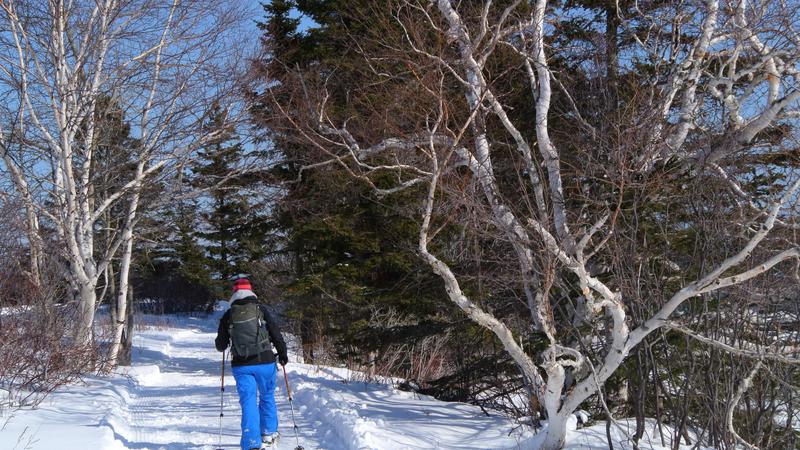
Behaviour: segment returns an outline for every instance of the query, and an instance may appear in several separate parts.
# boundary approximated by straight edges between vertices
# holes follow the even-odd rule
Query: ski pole
[[[225,350],[222,354],[221,375],[221,380],[220,403],[219,437],[218,435],[219,442],[218,445],[218,450],[222,450],[222,441],[221,443],[222,435],[222,424],[224,415],[223,408],[224,394],[225,386],[224,388],[225,365]]]
[[[282,365],[287,392],[288,398],[290,404],[292,420],[295,433],[297,446],[294,450],[304,450],[304,448],[300,445],[299,441],[298,428],[296,424],[293,407],[292,393],[289,385],[287,373],[284,365]]]

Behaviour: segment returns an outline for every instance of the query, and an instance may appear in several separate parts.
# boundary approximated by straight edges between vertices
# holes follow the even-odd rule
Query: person
[[[241,445],[242,450],[260,449],[262,444],[272,445],[276,443],[278,438],[278,417],[274,394],[277,369],[272,344],[276,348],[278,362],[285,367],[288,361],[286,344],[276,323],[265,306],[259,303],[248,279],[243,275],[234,277],[233,293],[230,300],[231,308],[221,317],[215,343],[216,349],[223,352],[231,345],[231,364],[242,411],[241,426],[242,430]]]

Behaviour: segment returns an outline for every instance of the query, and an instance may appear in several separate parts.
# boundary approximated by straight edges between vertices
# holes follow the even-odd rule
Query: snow
[[[32,309],[30,306],[16,306],[12,307],[0,307],[0,316],[5,316],[21,314]]]
[[[86,379],[84,384],[64,388],[53,394],[37,409],[18,411],[11,416],[0,416],[0,449],[75,449],[163,449],[167,450],[214,449],[218,446],[220,423],[220,354],[213,347],[217,319],[225,309],[222,301],[213,315],[205,317],[151,317],[147,326],[137,332],[134,342],[133,367],[119,369],[112,377]],[[499,415],[488,416],[475,406],[459,403],[450,403],[396,389],[392,385],[354,381],[360,375],[341,368],[298,364],[296,355],[291,355],[287,370],[292,389],[300,442],[306,449],[520,449],[536,448],[541,436]],[[223,396],[222,447],[227,449],[239,448],[239,406],[229,366],[225,376],[226,389]],[[577,430],[577,419],[573,417],[567,442],[567,449],[607,449],[604,424]],[[276,391],[282,438],[278,449],[293,449],[296,445],[290,409],[281,373]],[[614,437],[621,442],[625,441],[623,434],[614,427]],[[663,447],[640,445],[642,449]],[[631,448],[618,443],[616,448]]]

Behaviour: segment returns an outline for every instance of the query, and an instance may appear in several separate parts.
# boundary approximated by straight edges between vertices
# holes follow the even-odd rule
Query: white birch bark
[[[35,203],[27,182],[21,170],[10,154],[7,145],[3,136],[4,132],[3,128],[0,124],[0,147],[7,170],[9,171],[15,188],[19,194],[23,202],[25,209],[27,235],[30,249],[29,269],[30,277],[32,284],[37,287],[41,287],[41,268],[43,257],[43,243],[40,233],[39,217],[37,213]]]
[[[677,291],[657,312],[636,327],[631,324],[613,274],[599,278],[591,274],[589,262],[606,241],[592,242],[597,234],[609,236],[614,231],[607,212],[585,224],[585,231],[575,224],[578,213],[568,211],[562,178],[565,165],[548,121],[553,96],[545,35],[548,1],[538,0],[512,24],[508,8],[496,15],[497,24],[489,24],[493,3],[484,1],[479,16],[460,14],[461,9],[475,6],[449,0],[435,0],[436,11],[413,4],[408,8],[452,47],[440,53],[430,49],[400,20],[410,52],[433,64],[456,82],[471,114],[459,131],[446,136],[434,125],[427,146],[420,142],[419,134],[384,139],[380,144],[363,149],[345,125],[334,125],[325,112],[325,100],[311,109],[319,112],[319,124],[296,124],[294,115],[284,112],[287,121],[297,128],[302,137],[332,157],[307,169],[337,163],[359,178],[369,181],[369,175],[387,169],[414,174],[413,183],[429,182],[418,246],[423,259],[443,281],[448,298],[472,320],[493,333],[535,388],[535,396],[547,412],[548,426],[543,448],[553,450],[563,447],[568,419],[589,397],[596,395],[638,344],[655,331],[669,326],[676,310],[691,298],[745,282],[768,271],[784,261],[800,258],[800,248],[790,247],[753,264],[748,261],[778,223],[785,206],[796,201],[800,180],[794,181],[744,226],[751,230],[738,251]],[[720,8],[719,0],[703,0],[698,6],[695,29],[697,39],[665,60],[668,83],[653,94],[656,119],[649,140],[642,143],[641,175],[651,171],[656,161],[675,158],[693,167],[700,161],[713,163],[754,142],[759,133],[796,113],[800,91],[792,88],[797,85],[800,42],[779,52],[764,43],[746,17],[747,1],[739,1],[737,8]],[[428,247],[436,232],[430,232],[441,177],[455,166],[466,166],[480,189],[481,201],[490,208],[492,224],[501,231],[517,262],[531,316],[547,336],[547,349],[538,355],[530,355],[515,339],[513,330],[464,294],[456,273]],[[566,346],[553,319],[549,296],[536,284],[534,242],[559,264],[559,269],[576,277],[588,316],[582,319],[594,325],[602,319],[608,336],[602,353],[592,362],[577,349]],[[499,42],[513,49],[523,57],[522,66],[534,93],[535,143],[527,142],[521,126],[514,123],[509,109],[491,85],[491,75],[484,65]],[[491,137],[485,122],[496,118],[522,156],[525,179],[533,195],[530,218],[525,216],[527,209],[504,198],[495,174]],[[708,146],[688,146],[692,133],[709,133],[700,113],[712,97],[726,107],[725,125]],[[379,167],[370,164],[370,158],[390,149],[412,153],[418,150],[428,156],[430,168],[419,163],[411,168],[398,158],[397,164]],[[566,370],[583,368],[591,363],[591,372],[565,393]],[[766,104],[747,118],[743,107],[760,90],[766,93]],[[736,93],[724,86],[747,84],[751,87]],[[543,166],[546,179],[539,179],[539,168]],[[398,191],[413,184],[399,182]],[[737,197],[748,196],[739,186]],[[720,66],[711,74],[712,61]],[[356,174],[349,163],[364,171]],[[454,101],[446,98],[441,94],[440,102]],[[752,210],[758,203],[747,201]],[[787,361],[778,355],[771,359]],[[727,48],[720,44],[732,40]]]
[[[762,367],[762,361],[757,361],[755,365],[744,379],[740,383],[737,387],[737,389],[727,408],[726,415],[726,425],[730,434],[744,447],[750,450],[757,450],[759,448],[749,443],[736,432],[733,422],[733,418],[734,412],[743,395],[752,385],[753,380]]]
[[[4,162],[26,209],[32,253],[32,277],[36,278],[44,246],[39,224],[43,217],[56,231],[62,258],[67,269],[69,285],[73,287],[77,314],[75,337],[78,343],[91,344],[99,281],[121,247],[120,296],[115,301],[125,304],[136,220],[143,183],[178,167],[184,158],[214,133],[196,133],[198,120],[219,98],[223,107],[238,99],[228,94],[238,69],[228,65],[237,60],[227,39],[236,32],[242,18],[236,5],[219,6],[211,0],[159,2],[141,4],[111,0],[93,2],[53,0],[43,4],[13,0],[0,2],[0,27],[7,31],[0,36],[0,45],[6,57],[4,71],[0,72],[0,86],[13,93],[22,105],[8,133],[28,159],[37,158],[41,162],[32,168],[13,163],[4,142],[2,146]],[[99,110],[101,97],[124,113],[123,120],[136,124],[132,131],[137,142],[126,149],[136,169],[125,182],[109,191],[97,188],[98,157],[95,150],[103,138],[98,121],[106,111]],[[127,210],[123,229],[101,249],[96,239],[100,219],[117,204]],[[114,359],[121,329],[115,327]],[[215,91],[207,87],[211,80],[217,80]],[[98,190],[108,194],[98,199]],[[41,174],[46,164],[48,174]]]
[[[134,230],[141,192],[141,186],[137,186],[131,196],[122,234],[122,252],[120,256],[120,264],[118,273],[119,279],[116,298],[112,300],[116,302],[116,314],[112,328],[112,340],[108,358],[113,364],[117,362],[122,342],[123,334],[127,326],[128,308],[129,304],[133,299],[129,299],[129,281],[131,265],[133,254]],[[142,178],[143,167],[141,163],[137,168],[136,180]]]

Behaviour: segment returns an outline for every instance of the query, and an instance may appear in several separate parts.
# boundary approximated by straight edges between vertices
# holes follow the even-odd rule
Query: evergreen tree
[[[198,151],[196,164],[190,168],[190,172],[187,176],[189,185],[200,192],[195,206],[199,212],[198,222],[185,230],[190,232],[195,245],[200,245],[207,259],[207,270],[214,281],[214,294],[219,297],[226,297],[228,293],[227,277],[234,273],[248,272],[254,263],[258,262],[271,252],[272,246],[270,239],[272,226],[265,216],[269,198],[269,191],[263,187],[262,176],[259,172],[244,166],[250,154],[244,147],[232,126],[226,124],[226,112],[215,106],[209,113],[206,128],[217,131],[217,138]],[[193,254],[197,251],[189,245],[189,236],[186,234],[186,241],[181,248]]]
[[[176,258],[180,264],[178,272],[184,278],[200,285],[210,287],[212,286],[209,262],[199,241],[196,230],[198,226],[197,207],[197,202],[193,201],[180,202],[176,210],[175,225],[176,234],[174,245]]]
[[[267,56],[253,67],[269,88],[268,92],[255,93],[254,120],[264,131],[264,139],[272,143],[272,161],[280,161],[271,172],[274,181],[284,187],[283,195],[273,211],[280,234],[287,240],[280,250],[291,263],[289,280],[282,286],[289,316],[296,320],[305,358],[308,363],[319,359],[318,350],[328,343],[327,353],[369,369],[382,365],[393,374],[417,379],[429,393],[453,400],[474,399],[476,381],[508,369],[507,361],[498,362],[492,340],[463,321],[451,303],[443,301],[445,294],[440,281],[422,264],[415,250],[418,237],[418,214],[424,192],[414,189],[377,199],[367,184],[356,181],[339,165],[330,165],[300,172],[302,167],[328,158],[317,149],[290,138],[283,128],[285,121],[268,119],[274,114],[267,99],[292,95],[283,85],[294,80],[273,78],[274,74],[304,70],[324,78],[337,116],[347,118],[360,108],[372,109],[376,105],[391,105],[399,110],[415,109],[408,101],[409,87],[406,80],[385,84],[388,90],[381,95],[360,96],[357,87],[374,81],[353,41],[365,45],[377,34],[387,32],[386,24],[397,24],[383,2],[365,0],[354,2],[326,1],[279,1],[264,5],[266,20],[260,24]],[[446,343],[445,359],[431,363],[443,368],[423,375],[418,369],[428,364],[421,355],[429,338]],[[300,20],[290,17],[293,10],[313,22],[312,28],[300,30]],[[461,226],[454,224],[440,231],[443,235],[456,233]],[[356,11],[369,11],[375,14],[374,20],[365,20]],[[400,347],[411,356],[392,360]],[[377,134],[392,132],[371,123]],[[472,271],[472,260],[461,267]],[[376,183],[392,184],[389,178]]]
[[[136,249],[137,258],[135,288],[141,297],[150,299],[153,303],[145,306],[153,312],[178,312],[206,310],[217,297],[213,292],[216,286],[211,276],[210,261],[200,243],[197,231],[200,222],[197,201],[189,199],[165,206],[147,214],[141,227],[145,237]]]
[[[222,280],[233,273],[242,271],[248,256],[244,243],[247,238],[244,234],[249,220],[249,206],[243,191],[243,183],[241,178],[233,175],[240,167],[244,154],[243,149],[233,130],[225,127],[225,112],[216,106],[210,113],[207,125],[209,129],[220,130],[219,137],[197,152],[198,163],[190,169],[192,173],[190,183],[193,188],[208,192],[200,198],[200,218],[202,222],[196,235],[210,259],[209,267],[215,279]],[[217,295],[223,295],[221,285]]]

